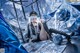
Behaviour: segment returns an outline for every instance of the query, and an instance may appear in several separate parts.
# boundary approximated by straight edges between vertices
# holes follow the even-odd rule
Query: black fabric
[[[28,23],[28,35],[27,33],[29,39],[31,35],[30,32],[29,26],[30,26],[31,26],[32,34],[35,35],[37,35],[35,33],[35,29],[32,23],[30,24],[32,25],[30,25]],[[39,30],[41,30],[40,23],[39,25]]]
[[[44,28],[49,35],[50,35],[50,33],[48,28],[45,21],[43,24],[43,26]],[[41,41],[39,37],[39,33],[40,34],[39,32],[37,39],[31,41],[33,42],[37,42]],[[35,31],[33,25],[31,23],[31,27],[33,35],[35,35]],[[29,24],[28,27],[28,35],[27,33],[28,37],[29,39],[31,35],[30,36]],[[39,30],[41,30],[41,25],[39,23]],[[48,38],[47,37],[47,39],[48,39]]]
[[[32,23],[31,24],[31,25],[28,24],[28,31],[27,38],[31,38],[31,34],[29,33],[31,33],[29,27],[30,25],[31,26],[32,34],[33,35],[37,35],[35,33],[35,29]],[[32,42],[36,42],[40,41],[39,34],[38,32],[37,36],[38,35],[37,39],[33,40],[32,41]],[[41,27],[39,23],[39,30],[41,30]],[[29,40],[28,39],[28,41],[29,41]]]

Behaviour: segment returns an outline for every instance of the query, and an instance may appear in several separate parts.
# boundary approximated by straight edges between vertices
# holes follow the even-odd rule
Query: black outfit
[[[35,29],[32,23],[30,25],[28,23],[28,32],[27,37],[30,38],[31,38],[31,34],[30,34],[32,31],[32,35],[37,35],[35,33]],[[37,37],[38,35],[37,40],[33,41],[34,42],[40,41],[39,34],[38,32]],[[39,30],[41,30],[40,24],[39,26]],[[31,32],[29,27],[29,25],[31,27]]]
[[[43,25],[44,28],[49,35],[49,31],[48,28],[46,24],[46,22],[44,22]],[[35,29],[32,23],[31,22],[31,26],[32,34],[35,35],[36,35],[35,33]],[[41,41],[39,37],[39,35],[40,33],[37,34],[38,35],[36,40],[32,40],[32,42],[37,42]],[[27,37],[30,38],[31,37],[30,33],[29,24],[28,25],[28,32]],[[39,27],[38,25],[39,29],[40,31],[41,29],[41,25],[39,24],[38,23]]]
[[[58,31],[58,30],[51,28],[52,29],[48,29],[46,22],[44,22],[43,25],[44,28],[49,35],[49,39],[52,40],[52,36],[51,38],[52,33],[60,34],[66,36],[67,36],[69,35],[61,31]],[[35,33],[35,29],[32,23],[31,24],[32,34],[35,35],[37,35]],[[36,40],[32,40],[32,42],[37,42],[41,41],[39,37],[40,32],[39,34],[38,32],[38,36]],[[28,26],[28,32],[27,37],[30,38],[31,38],[29,27],[29,23]],[[41,27],[39,23],[39,30],[41,30]],[[48,38],[47,37],[47,39],[48,39]]]

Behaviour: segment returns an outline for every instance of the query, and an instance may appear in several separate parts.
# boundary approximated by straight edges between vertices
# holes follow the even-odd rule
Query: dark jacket
[[[46,22],[43,23],[43,26],[47,33],[49,34],[49,30],[48,30],[48,27],[47,27]],[[35,29],[32,23],[31,23],[30,27],[31,26],[32,34],[35,35]],[[28,38],[30,38],[31,37],[31,34],[30,34],[29,24],[28,24],[28,34],[27,35]],[[37,37],[37,41],[40,41],[39,35],[41,34],[39,32]],[[39,25],[39,30],[41,30],[41,25],[40,24],[38,24]],[[40,32],[40,31],[39,31]]]

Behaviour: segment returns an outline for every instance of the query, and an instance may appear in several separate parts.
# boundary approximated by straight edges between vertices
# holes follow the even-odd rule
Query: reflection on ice
[[[59,46],[61,45],[56,45],[52,42],[49,40],[45,41],[43,41],[36,43],[28,43],[24,44],[24,46],[29,53],[61,53],[64,49],[66,46],[67,45],[63,45]]]

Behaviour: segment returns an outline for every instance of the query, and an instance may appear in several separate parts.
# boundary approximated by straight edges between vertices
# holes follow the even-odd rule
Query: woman
[[[31,20],[30,18],[31,22],[29,22],[28,27],[28,38],[33,42],[37,42],[41,41],[46,40],[49,38],[49,34],[47,33],[45,29],[47,26],[44,20],[42,19],[39,20],[37,17],[37,13],[33,11],[33,12],[30,13]],[[45,28],[45,26],[46,26],[46,27]],[[47,27],[47,29],[48,29],[48,28]]]

